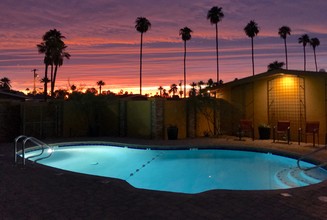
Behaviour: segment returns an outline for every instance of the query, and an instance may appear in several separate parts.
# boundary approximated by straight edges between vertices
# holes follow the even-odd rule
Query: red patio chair
[[[240,121],[238,134],[239,136],[239,140],[242,140],[242,136],[244,136],[248,133],[252,138],[253,141],[254,139],[254,130],[252,120],[245,119],[241,119]]]
[[[276,137],[278,141],[281,136],[284,140],[286,140],[289,145],[290,141],[290,121],[278,121],[277,124],[277,126],[274,126],[273,130],[273,141],[274,143],[276,139]]]
[[[313,146],[315,146],[315,137],[317,134],[317,138],[318,144],[319,146],[319,128],[320,122],[318,121],[308,121],[306,122],[305,133],[305,141],[307,144],[307,137],[308,135],[312,135],[313,137]]]

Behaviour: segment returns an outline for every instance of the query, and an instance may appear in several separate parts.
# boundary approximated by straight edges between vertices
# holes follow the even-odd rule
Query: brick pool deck
[[[62,171],[35,164],[28,164],[24,167],[13,163],[14,157],[13,143],[1,143],[0,148],[0,219],[241,219],[279,219],[327,219],[327,181],[306,187],[282,190],[262,191],[247,191],[213,190],[197,194],[190,194],[174,193],[137,189],[122,180],[84,175]],[[298,155],[302,155],[314,150],[312,144],[298,144],[294,142],[289,145],[282,143],[274,143],[270,140],[251,140],[239,141],[234,137],[221,137],[219,138],[202,138],[171,141],[167,140],[147,140],[120,138],[115,138],[43,140],[47,143],[78,141],[105,141],[140,145],[183,147],[213,147],[222,146],[263,148],[272,151],[279,151]],[[322,161],[327,161],[327,150],[323,150],[313,158]]]

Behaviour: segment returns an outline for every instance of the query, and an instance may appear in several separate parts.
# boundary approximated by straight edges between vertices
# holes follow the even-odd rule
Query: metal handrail
[[[45,147],[49,149],[49,154],[46,156],[38,159],[33,162],[35,162],[39,161],[39,160],[47,158],[51,156],[53,152],[53,151],[52,147],[41,141],[40,140],[33,137],[28,137],[24,135],[21,135],[15,139],[15,163],[17,163],[17,156],[18,150],[17,152],[18,145],[18,141],[23,138],[24,138],[22,142],[22,151],[21,149],[22,155],[23,165],[25,165],[25,160],[31,158],[41,156],[44,152]],[[25,157],[26,143],[29,141],[38,146],[41,147],[41,153],[36,155],[30,156],[26,158]]]
[[[309,153],[304,155],[297,160],[297,164],[298,168],[304,171],[306,171],[314,169],[325,166],[327,165],[327,162],[324,162],[315,166],[307,168],[304,168],[300,166],[300,164],[301,160],[302,160],[320,151],[325,149],[326,151],[327,149],[327,145],[324,145],[326,146],[317,149]]]
[[[14,159],[15,164],[17,163],[17,159],[18,141],[23,138],[27,138],[27,136],[23,135],[18,136],[16,139],[15,137],[14,152],[15,152]],[[25,158],[25,152],[26,151],[22,150],[23,156],[22,154],[23,158]],[[22,149],[24,148],[22,144]]]

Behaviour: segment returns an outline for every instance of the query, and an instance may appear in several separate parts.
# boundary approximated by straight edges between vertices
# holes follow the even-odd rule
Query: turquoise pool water
[[[303,171],[297,168],[296,160],[289,158],[267,153],[233,150],[208,149],[202,150],[193,149],[179,150],[161,150],[139,149],[124,147],[97,145],[87,145],[77,146],[54,147],[52,155],[48,158],[37,161],[38,163],[55,168],[86,174],[116,178],[124,180],[136,188],[193,194],[215,189],[240,190],[271,190],[305,186],[308,185],[318,183],[327,179],[327,171],[320,168],[307,171]],[[37,150],[26,153],[26,157],[39,154]],[[301,162],[302,167],[311,167],[315,165],[305,162]],[[35,161],[38,157],[29,159]]]

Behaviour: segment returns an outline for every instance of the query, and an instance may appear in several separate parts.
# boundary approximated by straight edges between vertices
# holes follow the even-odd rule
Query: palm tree
[[[177,94],[178,88],[176,84],[172,84],[170,87],[169,93],[173,93],[173,96],[175,96],[176,92]]]
[[[224,16],[223,12],[221,7],[214,6],[208,11],[207,15],[207,19],[211,21],[210,22],[211,24],[215,24],[216,34],[216,49],[217,67],[217,83],[219,80],[219,62],[218,45],[218,24],[222,19]]]
[[[10,90],[11,88],[10,79],[6,77],[4,77],[0,79],[0,88],[6,90]]]
[[[164,87],[160,86],[158,88],[160,96],[161,98],[162,96],[162,94],[163,88]]]
[[[317,65],[316,54],[316,47],[320,45],[320,42],[318,38],[311,38],[310,42],[310,46],[311,45],[313,49],[314,55],[315,64],[316,72],[318,71]]]
[[[288,61],[287,50],[287,46],[286,41],[287,35],[291,35],[291,29],[287,26],[283,26],[279,28],[279,32],[278,33],[280,36],[284,41],[285,52],[286,64],[286,69],[288,69]]]
[[[44,60],[45,68],[45,78],[48,78],[48,67],[51,66],[51,76],[50,80],[51,84],[51,95],[53,96],[54,89],[56,78],[58,67],[60,67],[63,63],[63,59],[65,58],[69,59],[70,58],[70,54],[64,51],[67,47],[63,41],[65,37],[61,35],[61,32],[54,29],[52,30],[50,30],[44,34],[42,38],[43,42],[37,45],[38,50],[40,54],[45,54]],[[45,100],[47,97],[47,81],[45,81],[44,88]],[[55,67],[55,69],[52,68]]]
[[[309,44],[310,40],[310,39],[308,35],[306,34],[302,35],[300,38],[299,36],[298,43],[299,43],[303,45],[304,59],[304,71],[306,71],[306,52],[305,48],[308,42]]]
[[[151,25],[150,21],[144,17],[138,17],[135,22],[136,23],[135,26],[136,30],[141,33],[140,51],[140,95],[142,95],[142,56],[143,38],[143,33],[147,32]]]
[[[101,94],[102,86],[106,85],[105,84],[105,82],[101,80],[97,82],[97,84],[99,87],[99,93],[101,96],[102,92]]]
[[[46,102],[47,99],[47,94],[48,96],[47,89],[47,84],[51,81],[46,77],[44,77],[40,79],[40,82],[44,84],[44,90],[43,94],[44,92],[44,98]]]
[[[191,38],[191,34],[192,30],[190,28],[186,27],[185,27],[181,29],[180,28],[179,35],[182,36],[182,40],[184,41],[184,98],[186,98],[186,41],[190,40]]]
[[[282,67],[286,64],[283,62],[278,62],[277,60],[275,61],[274,62],[269,64],[267,67],[268,71],[270,71],[278,69],[282,69]]]
[[[51,94],[53,95],[54,88],[55,86],[56,78],[58,70],[58,67],[62,66],[64,58],[69,59],[71,55],[67,52],[65,52],[65,49],[68,47],[63,43],[65,42],[58,42],[56,49],[57,47],[57,49],[55,53],[54,52],[53,62],[55,66],[52,82],[51,80]]]
[[[257,24],[254,20],[252,20],[245,26],[244,30],[247,36],[251,38],[252,57],[252,64],[253,76],[254,74],[254,54],[253,39],[259,32],[259,28]]]
[[[45,54],[44,58],[45,70],[44,80],[42,80],[40,81],[44,83],[44,96],[45,102],[47,99],[47,85],[49,81],[48,78],[48,68],[52,63],[51,57],[50,56],[50,52],[47,45],[46,46],[45,40],[45,36],[43,36],[44,42],[41,43],[37,45],[38,51],[40,53]]]

